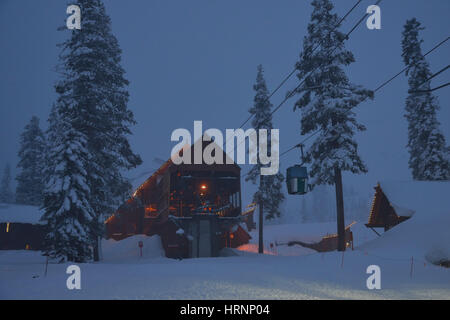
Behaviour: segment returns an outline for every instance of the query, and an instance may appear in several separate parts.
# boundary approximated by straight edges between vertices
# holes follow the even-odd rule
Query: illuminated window
[[[8,234],[10,227],[10,223],[8,222],[6,226],[6,231]]]

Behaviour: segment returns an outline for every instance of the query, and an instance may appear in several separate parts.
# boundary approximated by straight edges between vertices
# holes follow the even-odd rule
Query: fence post
[[[44,276],[46,277],[47,276],[48,264],[48,255],[46,255],[46,259],[45,270]]]

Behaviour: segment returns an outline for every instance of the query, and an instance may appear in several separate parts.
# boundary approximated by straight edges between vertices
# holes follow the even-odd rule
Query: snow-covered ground
[[[217,299],[450,299],[450,269],[434,266],[426,261],[426,245],[415,250],[405,251],[405,246],[390,245],[388,250],[385,244],[390,238],[412,233],[416,225],[404,222],[404,228],[400,225],[382,236],[343,254],[338,252],[318,253],[308,249],[278,246],[274,253],[268,248],[269,254],[259,255],[248,251],[228,250],[226,257],[177,260],[163,258],[159,238],[139,236],[116,242],[111,240],[103,242],[103,261],[99,263],[79,264],[81,271],[81,290],[68,290],[66,286],[68,264],[49,264],[47,276],[44,278],[45,260],[39,252],[25,251],[0,251],[0,299]],[[334,224],[294,225],[266,226],[266,243],[293,239],[316,238]],[[381,267],[381,290],[367,290],[367,266],[375,264]],[[354,228],[355,240],[364,238],[363,233],[368,231],[358,223]],[[137,244],[140,240],[144,242],[143,255],[141,259]],[[257,237],[253,237],[250,247],[256,248]],[[301,230],[310,230],[306,237]],[[412,262],[409,254],[415,255]]]
[[[179,261],[162,258],[153,258],[125,263],[80,264],[81,270],[81,290],[67,290],[66,285],[66,269],[69,264],[49,264],[47,277],[43,276],[45,260],[32,252],[2,252],[0,256],[0,298],[5,299],[193,299],[439,299],[450,299],[450,270],[418,262],[414,264],[412,278],[410,274],[410,261],[390,261],[356,251],[345,253],[342,265],[342,255],[337,252],[302,256],[251,255],[217,258],[192,259]],[[381,290],[367,290],[366,285],[366,267],[374,263],[381,267]]]

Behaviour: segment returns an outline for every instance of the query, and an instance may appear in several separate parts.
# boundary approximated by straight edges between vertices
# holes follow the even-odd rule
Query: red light
[[[200,188],[203,190],[206,190],[207,188],[207,187],[204,183],[203,186],[202,184]]]

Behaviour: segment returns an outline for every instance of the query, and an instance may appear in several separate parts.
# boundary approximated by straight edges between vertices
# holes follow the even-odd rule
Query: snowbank
[[[316,223],[292,224],[268,225],[264,227],[264,239],[265,243],[272,243],[285,244],[291,241],[300,241],[308,243],[312,243],[319,242],[323,236],[336,233],[337,227],[335,222],[329,222],[325,223]],[[251,232],[252,242],[257,243],[258,241],[258,230],[254,230]]]
[[[383,191],[386,195],[394,208],[400,207],[409,212],[415,212],[410,219],[398,225],[386,232],[380,237],[364,245],[361,249],[370,252],[386,257],[400,259],[411,259],[412,256],[416,259],[423,259],[433,263],[437,263],[441,260],[450,260],[450,182],[381,182],[380,184]]]
[[[378,238],[362,246],[361,250],[388,258],[403,259],[408,259],[412,258],[426,260],[433,263],[437,263],[442,260],[450,260],[450,213],[444,213],[441,215],[431,215],[428,217],[418,212],[410,219],[396,226],[383,234]]]
[[[143,241],[142,258],[153,258],[164,257],[164,251],[162,247],[160,236],[155,236],[149,237],[145,235],[136,235],[119,241],[111,239],[105,240],[103,238],[102,243],[103,261],[107,262],[112,261],[122,261],[140,259],[140,254],[139,241]]]
[[[43,224],[39,221],[44,212],[36,206],[24,205],[10,204],[0,203],[0,223],[7,223],[5,222],[18,223]]]

